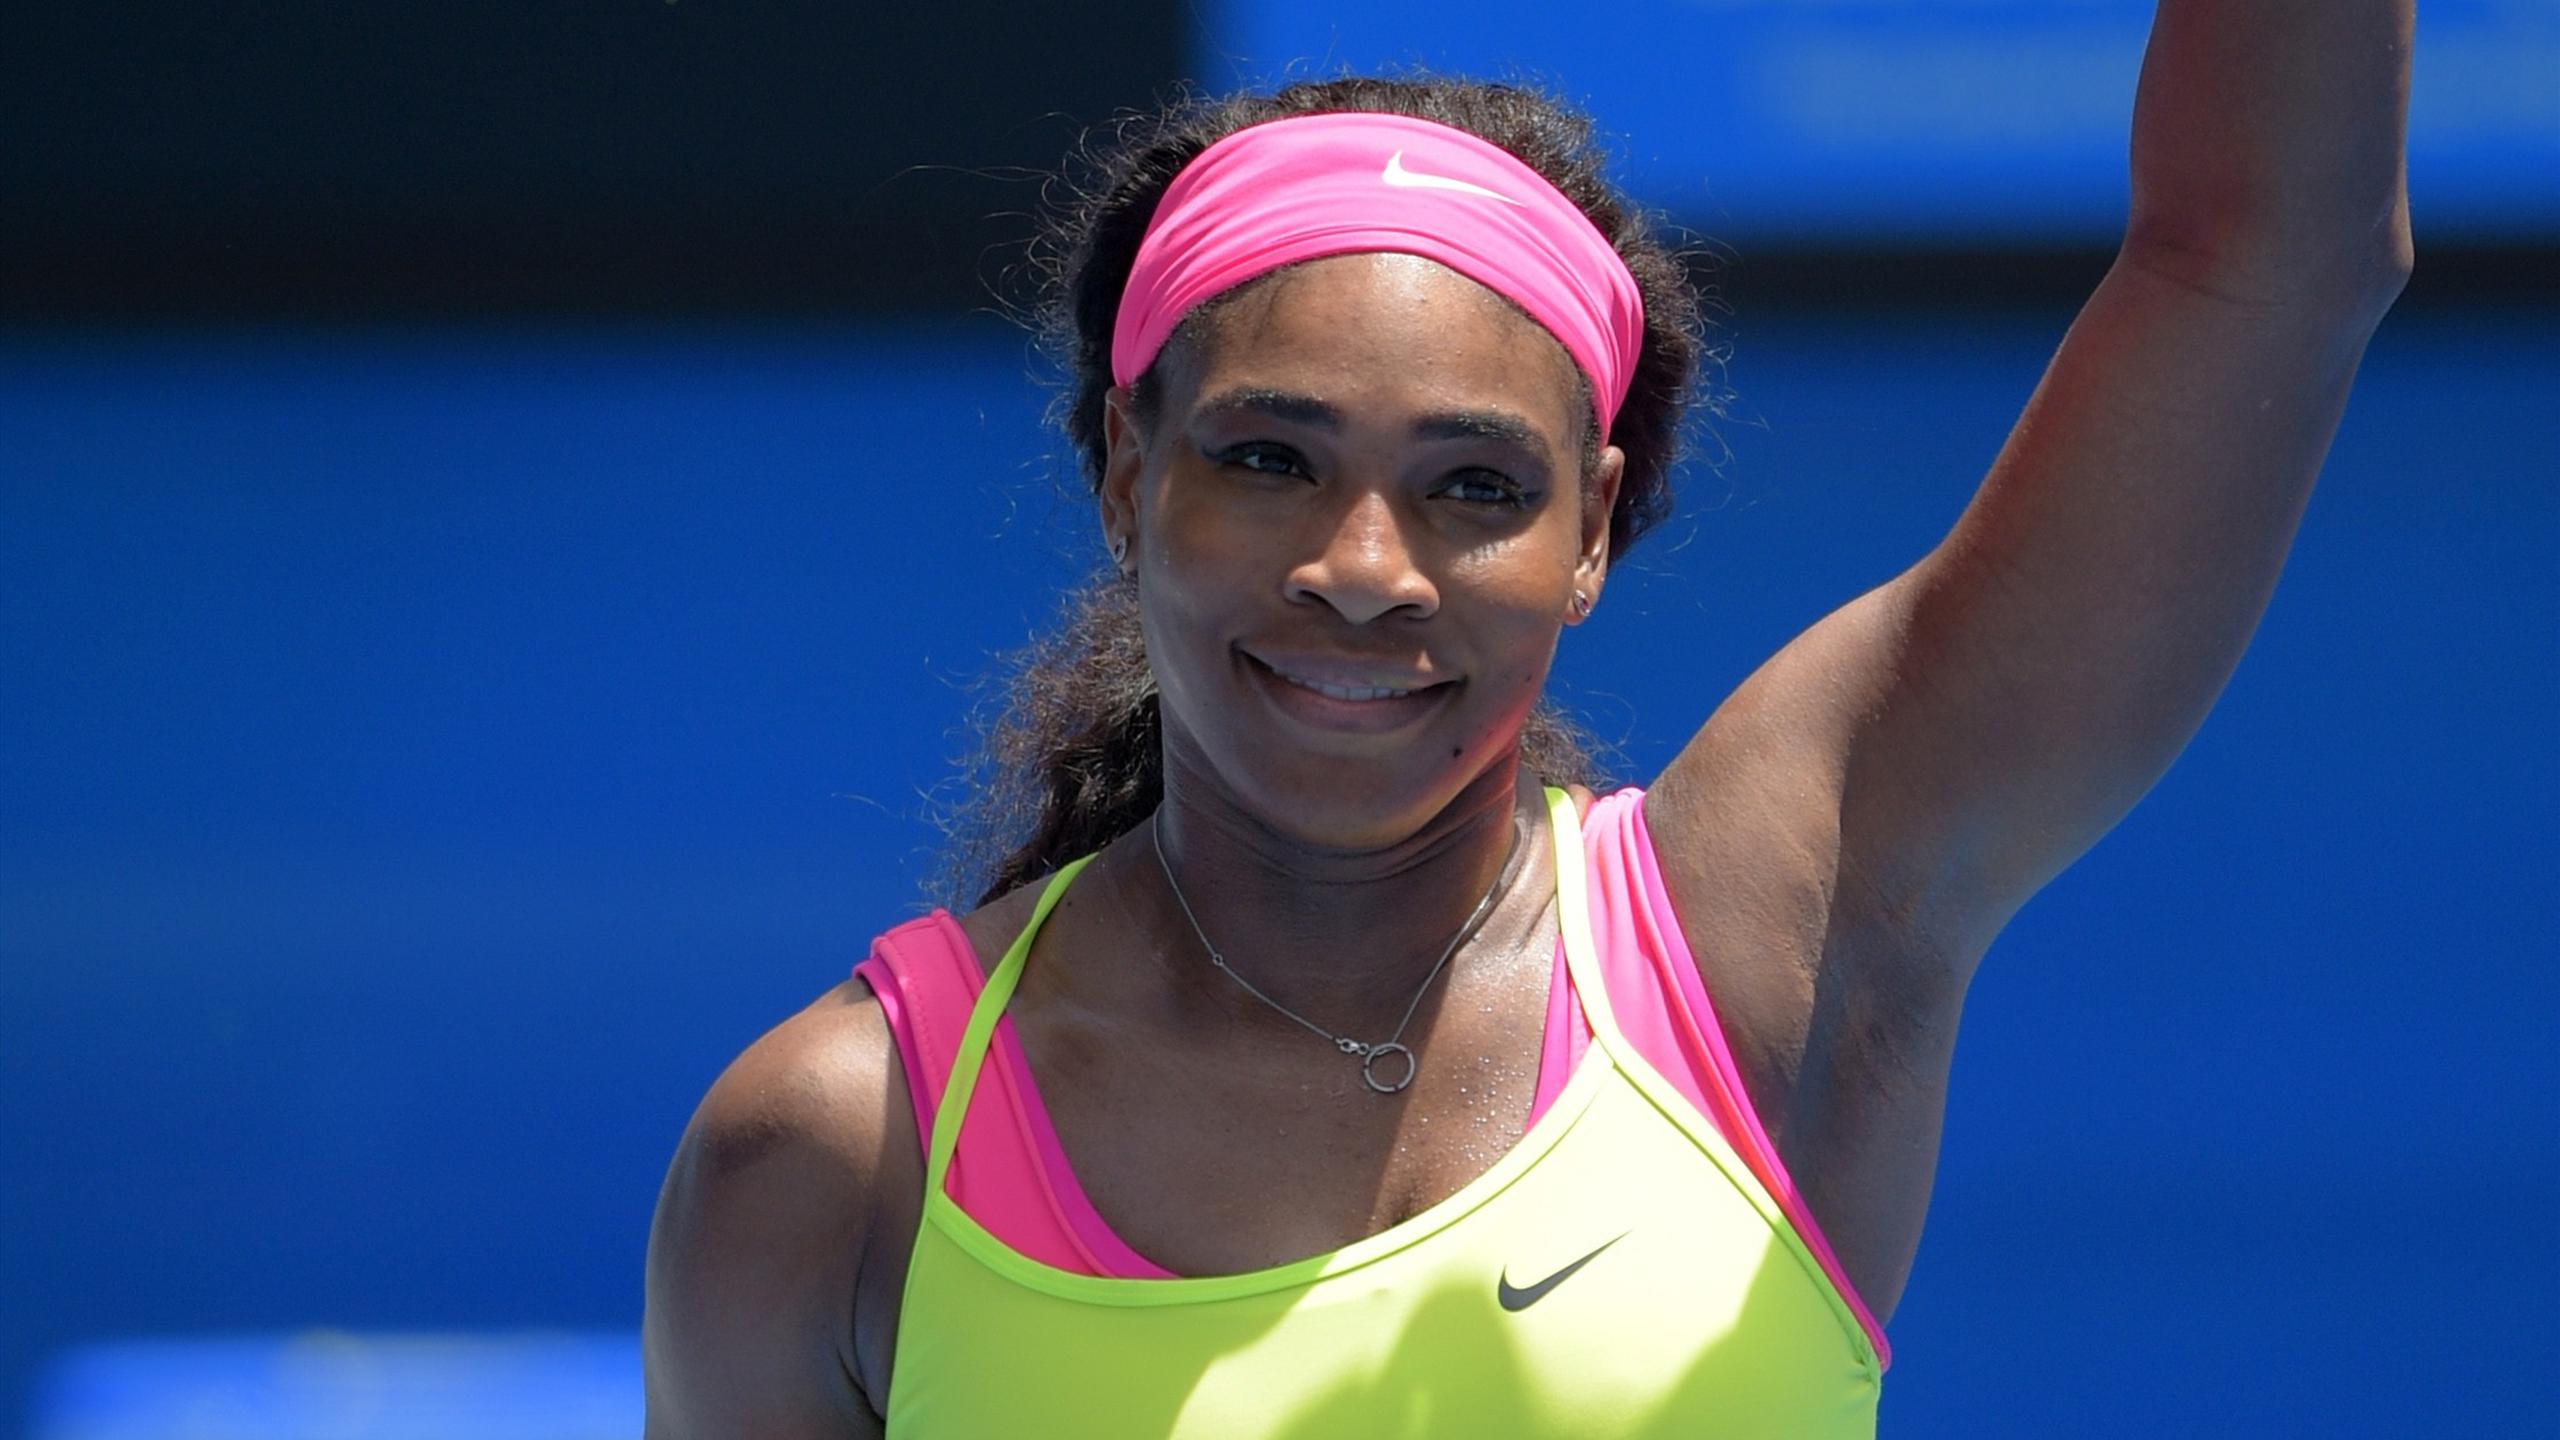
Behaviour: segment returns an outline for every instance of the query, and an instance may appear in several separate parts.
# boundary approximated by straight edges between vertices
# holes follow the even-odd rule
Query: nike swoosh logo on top
[[[1403,167],[1401,149],[1390,156],[1382,173],[1384,183],[1395,187],[1441,189],[1465,192],[1516,206],[1523,203],[1484,187],[1452,177],[1409,171]]]
[[[1506,1311],[1520,1311],[1535,1303],[1631,1231],[1620,1234],[1542,1280],[1525,1288],[1514,1287],[1507,1279],[1507,1268],[1498,1283],[1497,1293],[1499,1302]]]

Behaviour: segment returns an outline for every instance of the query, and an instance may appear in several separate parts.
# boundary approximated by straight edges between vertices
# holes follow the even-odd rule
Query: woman
[[[717,1081],[683,1140],[653,1230],[646,1329],[651,1435],[1872,1434],[1885,1340],[1925,1216],[1953,1034],[1974,967],[2009,914],[2118,819],[2175,757],[2233,668],[2272,587],[2364,346],[2410,266],[2400,157],[2411,19],[2408,0],[2163,1],[2134,117],[2135,207],[2123,246],[1969,509],[1936,551],[1791,642],[1724,702],[1650,787],[1592,795],[1570,732],[1538,700],[1559,633],[1596,611],[1612,562],[1658,518],[1695,355],[1695,311],[1675,264],[1598,178],[1580,121],[1516,90],[1348,80],[1176,112],[1113,158],[1070,226],[1053,302],[1074,379],[1064,418],[1090,473],[1112,572],[1024,688],[1000,743],[1035,752],[1041,792],[977,908],[892,929],[850,980],[758,1041]]]

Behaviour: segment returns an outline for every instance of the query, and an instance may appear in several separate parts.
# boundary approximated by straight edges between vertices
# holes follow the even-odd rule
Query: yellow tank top
[[[973,1008],[930,1138],[925,1201],[904,1293],[886,1426],[893,1440],[982,1440],[986,1437],[1261,1440],[1440,1435],[1528,1437],[1784,1437],[1801,1440],[1873,1435],[1882,1369],[1863,1329],[1776,1204],[1724,1138],[1636,1053],[1612,1021],[1590,934],[1579,824],[1569,796],[1550,788],[1560,914],[1568,968],[1594,1040],[1559,1097],[1509,1153],[1459,1191],[1411,1219],[1341,1249],[1270,1269],[1201,1278],[1117,1279],[1058,1270],[1009,1249],[950,1200],[943,1183],[995,1024],[1019,978],[1035,934],[1089,855],[1056,874]]]

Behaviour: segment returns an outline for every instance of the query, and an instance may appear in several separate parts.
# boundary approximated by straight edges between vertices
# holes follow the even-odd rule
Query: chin
[[[1264,826],[1307,847],[1343,851],[1374,851],[1410,840],[1479,782],[1506,768],[1502,756],[1482,757],[1451,753],[1455,745],[1442,743],[1416,745],[1403,755],[1360,756],[1300,755],[1278,764],[1268,752],[1230,772],[1226,787]]]
[[[1479,783],[1507,777],[1517,762],[1517,737],[1534,696],[1486,715],[1485,697],[1470,680],[1454,681],[1406,715],[1366,715],[1283,691],[1276,679],[1248,663],[1241,667],[1242,695],[1215,688],[1188,705],[1162,699],[1167,763],[1265,829],[1311,849],[1372,852],[1408,841]],[[1206,726],[1193,724],[1199,701],[1206,701]],[[1485,737],[1505,733],[1509,743],[1487,745]]]

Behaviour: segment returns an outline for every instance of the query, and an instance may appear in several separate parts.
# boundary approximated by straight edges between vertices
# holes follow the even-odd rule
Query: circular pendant
[[[1395,1093],[1407,1087],[1418,1073],[1418,1060],[1410,1049],[1398,1043],[1390,1042],[1370,1048],[1363,1063],[1362,1072],[1363,1079],[1373,1091],[1383,1094]],[[1402,1071],[1389,1081],[1381,1079],[1376,1068],[1381,1058],[1391,1053],[1402,1056]],[[1396,1068],[1390,1064],[1390,1073]]]

